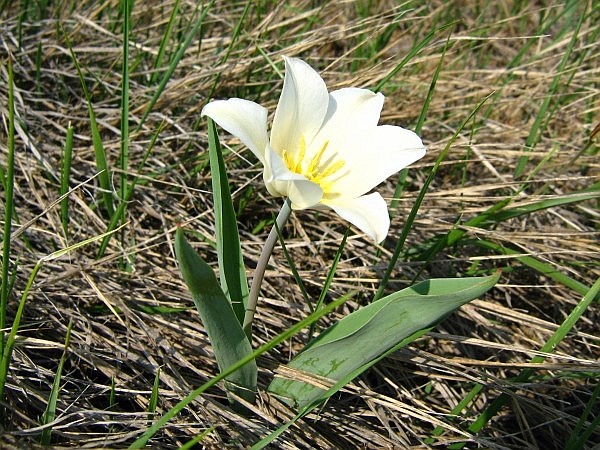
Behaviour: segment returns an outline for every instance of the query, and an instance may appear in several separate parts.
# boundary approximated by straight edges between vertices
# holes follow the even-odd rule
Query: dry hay
[[[363,18],[356,2],[298,2],[258,5],[251,8],[228,59],[222,59],[244,8],[244,2],[216,2],[202,28],[202,40],[192,43],[142,129],[131,136],[131,177],[155,130],[166,121],[129,207],[122,241],[113,238],[105,257],[96,260],[97,243],[45,264],[27,303],[6,387],[5,444],[29,445],[37,440],[39,424],[62,350],[69,321],[74,321],[52,435],[58,445],[81,447],[121,447],[131,442],[148,425],[147,408],[154,377],[160,367],[159,416],[217,372],[210,344],[177,269],[173,253],[173,233],[178,225],[195,231],[197,249],[210,263],[216,263],[205,123],[198,115],[208,96],[223,98],[250,93],[273,112],[281,85],[270,62],[281,68],[280,54],[301,56],[320,70],[331,89],[347,86],[376,86],[426,32],[458,17],[422,134],[430,152],[410,169],[406,188],[394,211],[391,235],[385,247],[375,248],[364,237],[351,233],[329,295],[331,299],[357,288],[361,293],[328,320],[332,321],[370,300],[425,177],[459,125],[485,96],[497,92],[489,117],[461,132],[426,196],[406,246],[412,248],[452,228],[459,217],[470,218],[509,196],[516,195],[515,205],[525,205],[584,188],[598,180],[598,159],[594,152],[579,154],[598,115],[598,48],[588,48],[598,22],[584,21],[575,51],[590,53],[579,65],[565,68],[573,78],[530,155],[530,170],[553,152],[522,193],[515,194],[523,182],[512,175],[540,106],[571,38],[570,32],[557,39],[533,35],[542,14],[557,14],[556,9],[532,2],[514,15],[511,1],[480,11],[477,2],[432,2],[408,10],[392,1],[378,3],[377,11]],[[276,445],[281,448],[419,448],[437,424],[447,430],[439,446],[460,438],[464,423],[454,423],[447,415],[475,383],[484,383],[483,393],[461,417],[470,419],[501,392],[511,393],[512,401],[470,445],[493,448],[559,448],[581,414],[598,374],[597,302],[536,373],[540,376],[514,393],[508,379],[520,372],[580,299],[581,295],[523,265],[511,256],[490,256],[473,247],[460,247],[440,256],[426,267],[420,278],[462,275],[473,265],[507,268],[498,288],[458,312],[421,340],[388,358],[333,397],[322,409],[292,427]],[[19,30],[18,5],[4,8],[1,38],[2,167],[6,167],[7,52],[14,54],[18,127],[15,192],[16,214],[11,263],[19,263],[8,320],[35,262],[52,251],[104,232],[108,220],[96,203],[100,197],[86,101],[58,24],[66,29],[85,74],[111,166],[115,166],[119,148],[121,35],[115,25],[117,1],[82,3],[41,20],[25,20]],[[534,256],[589,287],[598,277],[598,202],[587,201],[512,219],[492,229],[467,229],[467,237],[488,239]],[[154,447],[177,447],[211,426],[217,427],[202,442],[209,448],[246,447],[294,415],[263,392],[276,367],[304,345],[306,335],[299,335],[259,360],[261,395],[253,416],[241,417],[230,410],[220,387],[199,398],[150,441]],[[281,199],[269,198],[261,182],[261,167],[240,143],[221,132],[235,205],[240,205],[240,229],[246,265],[254,268],[268,227],[254,234],[254,226],[276,214]],[[295,214],[285,231],[290,252],[310,293],[317,296],[347,226],[331,213],[304,211]],[[132,22],[131,127],[135,129],[157,86],[147,82],[173,3],[148,1],[134,6]],[[386,97],[382,122],[411,126],[416,122],[448,35],[443,33],[384,86]],[[266,342],[309,312],[279,248],[268,269],[255,330],[255,345]],[[67,124],[75,128],[68,239],[63,233],[56,199]],[[400,261],[389,286],[403,288],[422,268],[420,261]],[[387,23],[398,22],[384,47],[365,60],[355,58],[362,48],[384,36]],[[531,38],[535,40],[521,66],[509,68],[510,61]],[[193,14],[194,3],[180,4],[181,28]],[[394,178],[380,188],[385,197],[392,198]],[[38,43],[42,50],[41,71],[35,73]],[[591,373],[589,382],[565,374]],[[171,308],[179,312],[160,313],[157,308]]]

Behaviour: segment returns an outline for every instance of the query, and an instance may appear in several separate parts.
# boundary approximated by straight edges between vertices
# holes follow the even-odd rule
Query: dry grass
[[[246,3],[220,2],[210,10],[198,40],[190,46],[145,124],[131,138],[131,168],[135,168],[160,122],[167,121],[128,208],[123,240],[113,239],[104,258],[96,259],[97,244],[88,245],[44,266],[27,303],[5,390],[3,443],[27,446],[39,441],[40,417],[44,411],[70,320],[74,323],[52,432],[55,444],[74,447],[119,447],[129,445],[147,426],[147,409],[155,374],[160,367],[159,416],[218,372],[209,342],[175,264],[172,241],[175,228],[182,225],[197,232],[197,248],[209,262],[216,262],[205,123],[198,114],[209,98],[246,97],[274,109],[281,83],[270,62],[282,70],[280,55],[301,56],[321,71],[330,88],[377,85],[419,40],[435,28],[457,19],[421,135],[429,149],[427,156],[410,169],[406,188],[393,213],[391,235],[385,247],[375,248],[363,236],[351,234],[330,293],[331,299],[357,288],[361,293],[330,321],[369,299],[377,288],[406,217],[427,174],[457,128],[484,97],[496,92],[453,144],[422,205],[405,248],[414,249],[510,196],[521,206],[566,195],[597,183],[600,168],[595,145],[582,152],[600,115],[599,13],[584,20],[567,66],[559,66],[569,48],[577,15],[560,17],[544,36],[538,34],[540,19],[558,16],[565,6],[534,2],[415,2],[411,9],[392,1],[374,2],[367,15],[360,12],[367,2],[256,2],[250,9],[227,59],[223,58]],[[437,254],[430,264],[411,258],[397,264],[389,289],[403,287],[423,268],[420,278],[462,275],[504,267],[502,282],[486,296],[462,308],[430,334],[381,363],[333,397],[318,413],[301,420],[277,441],[276,448],[423,448],[434,427],[441,425],[446,431],[432,446],[440,448],[463,438],[468,424],[501,392],[509,393],[512,401],[467,445],[471,448],[562,448],[578,421],[600,377],[597,300],[551,356],[535,367],[535,376],[520,386],[512,382],[581,299],[583,295],[524,264],[513,255],[501,255],[467,243],[467,239],[487,239],[535,258],[588,287],[599,278],[598,199],[545,209],[484,228],[468,227],[461,244]],[[11,244],[11,265],[19,264],[8,314],[10,321],[27,278],[39,257],[106,231],[107,217],[102,211],[87,106],[59,24],[66,30],[86,76],[111,167],[115,166],[119,148],[121,35],[116,0],[76,2],[38,18],[34,7],[24,20],[18,2],[4,8],[0,24],[1,167],[6,167],[7,105],[7,54],[11,51],[15,64],[17,131],[14,234]],[[209,427],[217,427],[202,441],[208,448],[247,447],[294,415],[263,392],[275,369],[301,347],[306,337],[298,336],[259,360],[261,395],[253,416],[242,417],[230,410],[220,388],[200,397],[150,441],[155,447],[178,447]],[[226,156],[247,267],[254,267],[268,228],[253,231],[261,220],[271,219],[281,200],[270,198],[262,185],[261,167],[239,143],[223,132],[222,141],[232,151]],[[346,227],[333,213],[296,212],[285,231],[289,248],[310,293],[318,294]],[[131,127],[135,129],[157,86],[147,81],[173,6],[173,1],[135,3],[132,20]],[[387,97],[381,121],[414,128],[448,36],[441,33],[381,89]],[[264,343],[309,313],[280,249],[267,272],[255,333],[255,344]],[[67,124],[75,127],[68,238],[63,232],[56,202]],[[533,150],[526,149],[527,139],[559,68],[564,74]],[[484,389],[454,421],[448,414],[477,382]],[[193,14],[195,2],[181,2],[178,36]],[[512,176],[519,159],[528,150],[528,180]],[[394,178],[380,189],[389,200],[394,194]],[[510,62],[533,40],[516,66]],[[600,440],[598,431],[589,438],[588,448]],[[35,60],[39,44],[42,50],[39,71]],[[587,5],[588,13],[599,4],[590,0]],[[600,414],[596,404],[589,420]]]

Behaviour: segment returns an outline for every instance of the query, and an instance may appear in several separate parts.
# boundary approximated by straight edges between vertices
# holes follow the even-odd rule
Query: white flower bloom
[[[293,209],[304,209],[323,205],[330,208],[379,243],[387,236],[390,222],[386,203],[379,193],[366,194],[390,176],[425,155],[425,149],[421,140],[414,132],[395,126],[377,126],[384,100],[383,95],[365,89],[345,88],[329,93],[323,80],[309,65],[298,59],[284,57],[286,69],[282,93],[275,114],[269,140],[267,128],[267,109],[253,102],[237,98],[209,102],[201,113],[210,117],[223,128],[240,139],[256,156],[264,166],[264,181],[270,194],[289,197]]]

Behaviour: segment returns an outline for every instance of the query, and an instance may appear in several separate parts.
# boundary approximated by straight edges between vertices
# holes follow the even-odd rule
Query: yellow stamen
[[[305,156],[306,152],[306,145],[305,141],[304,136],[301,136],[298,147],[298,149],[295,156],[291,155],[291,153],[287,149],[283,149],[282,154],[282,158],[285,164],[290,171],[300,174],[302,174],[302,162]]]
[[[308,167],[306,173],[307,178],[315,177],[317,176],[319,167],[321,163],[321,159],[329,143],[326,140],[321,148],[313,158]]]
[[[320,178],[325,178],[330,176],[337,172],[345,166],[345,162],[342,160],[338,160],[330,164],[323,169],[319,174]]]
[[[301,136],[298,146],[297,152],[293,155],[285,149],[282,152],[282,159],[289,170],[304,176],[309,180],[317,184],[322,188],[324,193],[328,193],[336,180],[325,180],[335,174],[344,167],[345,163],[343,160],[330,160],[323,162],[323,156],[328,146],[329,141],[325,141],[320,149],[311,160],[304,170],[303,164],[306,153],[306,144],[304,136]]]

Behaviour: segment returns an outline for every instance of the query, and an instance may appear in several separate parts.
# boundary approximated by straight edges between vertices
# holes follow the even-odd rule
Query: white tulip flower
[[[421,140],[414,132],[395,126],[378,124],[385,96],[366,89],[345,88],[328,93],[326,86],[320,75],[302,60],[284,57],[286,69],[282,92],[275,113],[270,135],[267,130],[267,109],[254,102],[237,98],[213,101],[204,107],[202,114],[210,117],[220,126],[241,140],[256,156],[264,166],[264,181],[270,194],[289,198],[292,208],[297,210],[323,206],[329,207],[377,242],[381,242],[387,235],[390,223],[386,202],[378,192],[368,193],[385,179],[424,156],[425,148]]]

